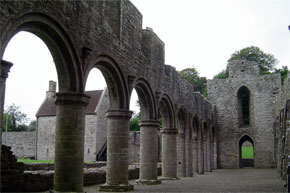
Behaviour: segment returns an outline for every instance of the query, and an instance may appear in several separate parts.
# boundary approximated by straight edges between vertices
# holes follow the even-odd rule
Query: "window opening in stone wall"
[[[242,126],[250,125],[250,92],[248,88],[244,86],[243,86],[239,89],[238,94],[238,109],[239,125]]]

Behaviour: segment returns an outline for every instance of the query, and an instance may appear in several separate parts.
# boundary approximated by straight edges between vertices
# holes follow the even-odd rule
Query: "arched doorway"
[[[254,167],[254,142],[250,136],[246,135],[242,137],[239,142],[239,146],[240,168],[247,167]]]

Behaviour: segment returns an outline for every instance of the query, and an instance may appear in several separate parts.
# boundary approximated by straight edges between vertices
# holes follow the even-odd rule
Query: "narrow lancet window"
[[[250,125],[250,92],[248,88],[244,86],[242,86],[238,91],[237,96],[238,94],[238,109],[239,125],[242,126]]]

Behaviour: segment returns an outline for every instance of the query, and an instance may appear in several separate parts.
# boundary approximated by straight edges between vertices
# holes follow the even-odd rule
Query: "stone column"
[[[153,120],[149,120],[145,121],[141,121],[139,124],[141,133],[140,138],[140,175],[139,179],[136,183],[150,185],[160,184],[162,182],[159,180],[157,180],[158,176],[157,166],[158,162],[158,126],[160,125],[159,121]]]
[[[206,143],[207,151],[207,168],[206,166],[207,170],[205,171],[210,172],[212,171],[211,166],[211,149],[210,142],[210,138],[208,135]]]
[[[0,140],[1,144],[0,149],[0,158],[1,160],[2,148],[2,127],[1,129],[3,113],[5,101],[5,96],[6,80],[8,77],[8,72],[10,72],[10,68],[14,65],[13,64],[4,60],[1,60],[0,67]],[[1,181],[1,171],[0,173],[0,183]],[[0,164],[0,169],[1,167],[1,162]]]
[[[0,118],[2,124],[2,116],[4,108],[5,94],[6,84],[6,80],[8,77],[8,73],[10,72],[10,68],[14,65],[13,64],[7,61],[3,60],[1,60],[0,67],[0,73],[1,71],[0,78],[0,89],[1,87],[0,96],[0,111],[1,109]],[[1,129],[0,131],[1,133]]]
[[[192,169],[193,167],[193,172],[198,172],[198,140],[197,136],[196,136],[192,138],[192,155],[193,161],[192,165],[193,163]]]
[[[217,144],[215,140],[213,143],[213,165],[212,166],[214,170],[217,169]]]
[[[185,172],[186,177],[191,177],[193,176],[192,163],[192,151],[191,138],[190,133],[188,128],[185,136],[185,167],[186,171]]]
[[[201,137],[199,137],[198,142],[198,163],[199,169],[198,167],[199,171],[198,169],[199,174],[204,174],[204,151],[203,138]]]
[[[1,60],[0,67],[0,90],[1,88],[0,93],[0,123],[1,123],[2,123],[2,119],[4,107],[5,99],[6,80],[8,77],[8,73],[10,72],[10,68],[14,65],[13,64],[7,61],[3,60]],[[2,144],[2,128],[0,129],[1,141],[1,146]],[[1,126],[3,124],[1,124],[0,125]]]
[[[128,153],[129,149],[129,121],[132,115],[132,111],[124,110],[109,110],[106,115],[108,119],[107,126],[107,164],[106,183],[100,187],[100,191],[115,192],[134,190],[134,186],[128,183],[128,173],[129,157]]]
[[[177,142],[177,176],[180,177],[185,177],[185,133],[178,133]]]
[[[207,139],[205,138],[203,138],[203,146],[204,150],[203,148],[204,154],[204,171],[207,172],[208,161],[207,146]]]
[[[56,94],[56,137],[55,146],[54,187],[55,192],[83,192],[83,173],[84,151],[84,143],[85,121],[85,108],[89,101],[89,97],[81,93],[65,92],[61,92]]]
[[[162,132],[162,179],[165,180],[174,180],[178,179],[177,176],[177,164],[176,137],[178,131],[177,129],[165,128],[166,129],[162,129],[161,134]]]

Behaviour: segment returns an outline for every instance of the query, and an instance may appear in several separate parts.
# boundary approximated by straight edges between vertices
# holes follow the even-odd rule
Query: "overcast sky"
[[[290,31],[287,29],[290,24],[290,0],[178,0],[131,0],[143,15],[143,28],[150,27],[161,39],[165,44],[165,63],[174,66],[179,70],[190,67],[195,67],[201,76],[205,76],[209,79],[222,70],[226,68],[227,59],[236,51],[252,45],[261,48],[264,52],[273,54],[280,61],[277,67],[286,66],[290,67]],[[7,82],[6,106],[12,103],[21,106],[22,111],[27,114],[32,119],[45,96],[45,92],[48,88],[48,80],[57,80],[53,60],[47,48],[41,40],[31,34],[22,32],[18,34],[11,40],[6,49],[4,56],[5,59],[14,63]],[[100,89],[104,88],[105,84],[101,75],[98,70],[94,70],[89,77],[87,90]]]

